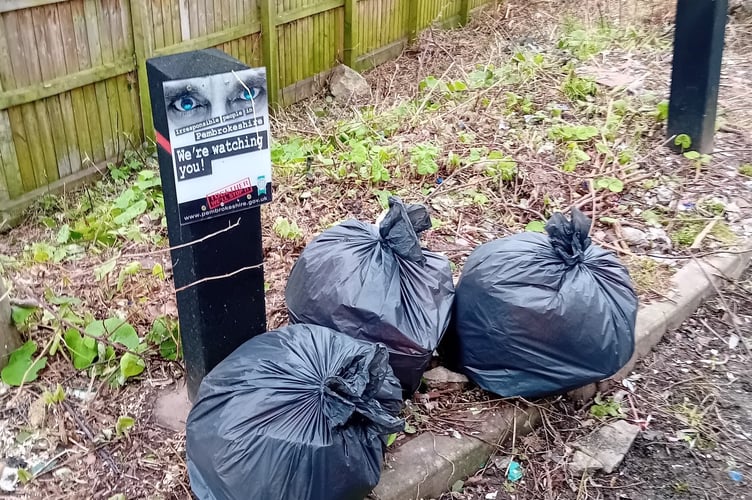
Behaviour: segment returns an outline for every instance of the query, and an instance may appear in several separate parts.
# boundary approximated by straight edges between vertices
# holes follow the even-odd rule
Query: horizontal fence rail
[[[309,96],[321,88],[330,71],[341,62],[362,71],[397,56],[418,32],[437,21],[446,25],[465,24],[470,11],[490,0],[0,0],[0,212],[7,213],[48,192],[83,181],[97,172],[97,165],[117,161],[126,148],[137,145],[153,134],[145,61],[151,57],[215,47],[251,66],[267,66],[270,102],[284,106]]]

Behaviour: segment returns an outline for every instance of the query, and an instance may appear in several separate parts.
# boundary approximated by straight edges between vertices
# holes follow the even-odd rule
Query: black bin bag
[[[326,326],[358,339],[384,343],[389,349],[391,365],[405,392],[411,394],[419,387],[421,378],[449,324],[454,296],[454,286],[448,258],[421,248],[418,234],[432,226],[426,207],[421,205],[405,205],[398,197],[389,197],[389,212],[378,226],[350,219],[325,231],[306,246],[293,267],[286,288],[286,302],[291,323],[308,323]]]
[[[546,224],[547,235],[527,232],[482,244],[468,258],[457,285],[454,324],[443,350],[460,370],[484,389],[505,397],[535,397],[559,393],[610,377],[626,364],[634,351],[634,332],[638,303],[628,271],[613,254],[593,244],[588,236],[591,220],[574,208],[571,222],[558,212]]]
[[[186,424],[186,442],[189,474],[192,490],[199,500],[363,500],[379,481],[387,436],[403,429],[405,423],[397,417],[402,404],[400,387],[388,364],[388,353],[385,346],[356,340],[327,328],[302,324],[282,328],[253,338],[242,345],[213,369],[203,380]]]

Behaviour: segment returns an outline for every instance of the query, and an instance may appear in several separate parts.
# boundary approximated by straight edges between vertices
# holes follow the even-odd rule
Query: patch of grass
[[[677,245],[681,247],[690,247],[697,237],[709,222],[709,221],[694,219],[688,216],[681,216],[675,224],[674,229],[670,234],[671,240]],[[725,222],[718,221],[710,231],[709,235],[724,243],[733,243],[736,239],[736,235]]]
[[[595,96],[597,90],[597,86],[595,82],[592,78],[577,76],[574,71],[570,71],[563,83],[561,89],[565,96],[572,101],[575,102],[586,100],[590,97]]]
[[[663,294],[669,290],[671,286],[671,278],[673,273],[668,266],[660,264],[654,260],[648,257],[634,256],[625,256],[624,261],[630,274],[635,290],[638,295],[643,295],[653,293]]]

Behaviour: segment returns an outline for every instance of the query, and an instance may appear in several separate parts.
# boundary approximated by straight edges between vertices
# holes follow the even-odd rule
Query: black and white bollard
[[[260,205],[271,201],[272,191],[266,75],[264,68],[251,68],[214,48],[154,58],[147,61],[147,71],[168,229],[189,400],[193,401],[204,376],[242,343],[266,330],[262,241]]]

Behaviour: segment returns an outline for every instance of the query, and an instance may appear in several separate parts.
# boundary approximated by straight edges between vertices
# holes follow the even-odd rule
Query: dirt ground
[[[752,369],[749,351],[739,339],[752,331],[752,271],[745,276],[724,288],[720,295],[709,300],[678,329],[666,335],[653,352],[639,362],[629,380],[633,385],[619,388],[610,394],[620,400],[625,420],[644,427],[620,467],[611,474],[600,473],[573,475],[567,469],[574,443],[607,421],[595,418],[591,413],[592,403],[580,408],[567,401],[553,400],[543,406],[545,425],[514,447],[514,456],[523,464],[524,478],[515,484],[506,480],[505,472],[512,448],[509,444],[493,458],[484,472],[468,479],[460,492],[444,495],[441,499],[481,500],[494,495],[496,499],[628,499],[632,500],[687,499],[743,499],[752,497]]]
[[[475,245],[538,225],[554,212],[578,207],[594,220],[593,241],[616,252],[630,270],[642,303],[666,297],[670,275],[689,258],[721,252],[752,236],[752,171],[743,168],[752,162],[752,19],[741,15],[730,17],[722,78],[717,139],[713,156],[688,158],[669,150],[660,105],[669,95],[673,1],[630,0],[614,2],[511,1],[485,8],[463,30],[427,30],[401,57],[365,74],[373,95],[358,102],[340,103],[323,94],[280,112],[274,119],[276,202],[262,208],[268,328],[287,324],[284,289],[291,266],[308,241],[333,223],[352,217],[373,222],[382,210],[380,202],[386,193],[429,205],[435,225],[423,242],[451,260],[456,276]],[[572,441],[600,425],[587,406],[580,408],[563,399],[541,401],[546,425],[534,434],[502,448],[495,461],[440,500],[575,498],[742,498],[751,481],[750,359],[741,339],[751,333],[750,275],[724,289],[724,299],[711,301],[635,369],[634,387],[602,396],[620,399],[626,420],[651,420],[616,473],[573,478],[566,470]],[[189,498],[184,434],[160,427],[152,415],[157,392],[184,377],[180,360],[165,359],[163,338],[144,353],[145,372],[121,386],[111,387],[98,370],[75,370],[65,350],[49,356],[38,380],[20,387],[0,386],[0,466],[28,470],[30,482],[17,486],[14,498]],[[0,237],[0,269],[8,275],[15,304],[40,306],[23,335],[48,348],[59,332],[93,318],[125,317],[144,339],[161,317],[174,323],[176,312],[158,190],[154,185],[137,194],[151,208],[128,225],[110,226],[91,243],[70,244],[64,231],[110,219],[124,192],[142,172],[156,170],[155,157],[141,152],[130,157],[135,167],[120,178],[116,167],[100,183],[81,192],[41,200],[22,226]],[[462,432],[468,406],[499,404],[477,389],[458,394],[419,393],[404,412],[412,432],[399,436],[397,447],[417,432]],[[370,163],[366,172],[353,158],[353,150],[362,145],[381,151],[388,179]],[[500,473],[511,455],[523,465],[523,480],[510,484]],[[432,91],[432,85],[478,80],[477,88]],[[43,398],[60,384],[67,394],[61,404],[45,405]],[[121,433],[120,418],[132,417],[134,425]],[[571,132],[588,134],[585,140],[560,139]]]

